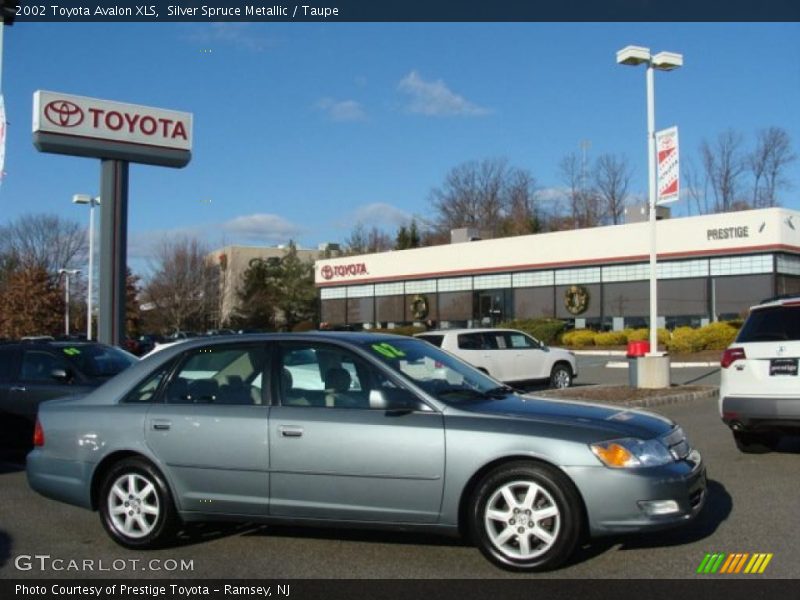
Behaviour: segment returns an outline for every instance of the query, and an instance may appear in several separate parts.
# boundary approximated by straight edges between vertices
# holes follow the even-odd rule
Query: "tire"
[[[556,389],[561,389],[570,387],[572,384],[572,373],[570,367],[562,363],[560,363],[553,366],[550,376],[550,387]]]
[[[477,487],[470,509],[470,531],[473,541],[489,561],[507,570],[535,572],[556,569],[571,556],[582,536],[583,522],[582,504],[572,482],[563,474],[551,467],[530,462],[515,462],[499,468],[488,475]],[[530,520],[520,522],[520,517]]]
[[[743,453],[752,454],[762,454],[772,452],[779,441],[779,435],[771,433],[733,432],[734,440],[738,450]]]
[[[135,549],[149,549],[162,547],[172,540],[177,529],[178,518],[170,492],[161,474],[150,463],[138,458],[123,459],[111,467],[103,481],[98,504],[102,523],[110,537],[119,544],[125,547]]]

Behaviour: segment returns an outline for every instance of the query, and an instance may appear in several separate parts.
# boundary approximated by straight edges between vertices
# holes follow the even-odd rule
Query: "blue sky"
[[[99,161],[38,153],[31,143],[32,92],[42,89],[181,110],[194,113],[194,159],[185,169],[131,166],[129,229],[131,263],[142,264],[150,248],[162,238],[183,233],[200,236],[211,248],[227,243],[274,245],[293,239],[305,247],[345,239],[358,220],[393,232],[410,215],[429,216],[429,193],[451,168],[465,161],[502,157],[534,174],[545,197],[561,186],[557,164],[566,153],[580,151],[580,140],[590,140],[589,159],[607,152],[626,155],[634,168],[632,191],[642,195],[646,191],[645,116],[645,69],[616,66],[615,51],[629,44],[684,53],[684,68],[656,75],[656,128],[679,125],[682,157],[695,159],[700,142],[733,127],[753,146],[757,130],[774,125],[786,129],[800,155],[800,24],[497,23],[445,24],[152,23],[148,24],[18,23],[5,31],[3,88],[9,125],[4,179],[0,191],[0,224],[32,211],[54,213],[86,223],[86,209],[69,202],[74,193],[98,193]],[[794,188],[782,193],[783,206],[800,209],[800,159],[788,173]]]

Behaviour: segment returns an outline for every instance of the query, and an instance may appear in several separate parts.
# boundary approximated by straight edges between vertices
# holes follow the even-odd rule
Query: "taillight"
[[[45,443],[45,438],[43,429],[40,422],[38,417],[35,424],[33,439],[33,443],[35,447],[42,447]]]
[[[745,352],[743,348],[729,348],[724,351],[720,364],[722,368],[728,368],[731,364],[737,360],[746,358]]]

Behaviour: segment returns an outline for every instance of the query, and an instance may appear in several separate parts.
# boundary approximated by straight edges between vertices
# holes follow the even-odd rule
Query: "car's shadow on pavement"
[[[12,540],[11,536],[5,531],[0,530],[0,568],[3,568],[6,564],[11,556]]]
[[[685,545],[709,538],[728,517],[732,513],[733,503],[732,498],[723,485],[716,480],[708,480],[707,489],[707,500],[702,510],[693,521],[679,527],[643,533],[597,538],[586,544],[573,555],[570,564],[583,562],[606,552],[614,546],[619,546],[619,550],[631,550]]]
[[[249,523],[234,523],[207,522],[187,524],[179,533],[173,547],[179,547],[205,543],[212,540],[233,536],[255,536],[347,541],[389,544],[455,546],[469,546],[470,544],[457,538],[417,532],[413,532],[360,529],[350,529],[335,527],[331,528]]]

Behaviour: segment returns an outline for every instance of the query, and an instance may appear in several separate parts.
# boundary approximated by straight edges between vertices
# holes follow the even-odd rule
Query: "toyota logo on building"
[[[326,265],[322,267],[321,272],[322,276],[327,280],[332,279],[334,275],[334,271],[332,267],[330,265]]]
[[[62,127],[75,127],[81,124],[84,119],[84,114],[82,109],[77,105],[71,102],[63,100],[56,100],[49,103],[45,106],[44,113],[45,117],[54,125]]]

